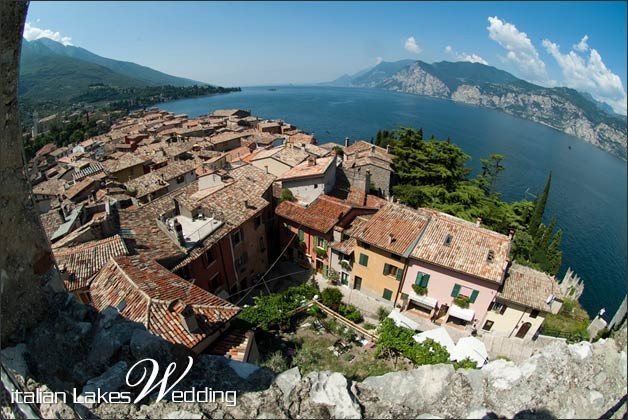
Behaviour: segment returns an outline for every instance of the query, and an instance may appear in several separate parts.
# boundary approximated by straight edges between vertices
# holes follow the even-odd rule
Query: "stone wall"
[[[338,373],[316,371],[303,377],[296,367],[277,376],[269,370],[215,356],[203,355],[196,358],[193,368],[176,388],[183,390],[207,387],[217,390],[238,390],[238,399],[235,408],[216,403],[189,403],[157,402],[151,397],[139,404],[77,404],[73,406],[62,404],[41,404],[39,409],[44,417],[72,418],[76,416],[75,410],[83,417],[124,418],[429,418],[439,417],[472,418],[521,417],[598,418],[619,401],[626,393],[626,330],[621,330],[614,339],[571,345],[558,341],[550,343],[520,363],[501,360],[492,361],[481,370],[454,370],[451,365],[432,365],[353,382]],[[2,350],[2,363],[25,389],[67,391],[74,387],[80,392],[99,388],[103,391],[126,390],[125,377],[128,367],[142,358],[149,357],[165,362],[186,360],[188,352],[148,333],[142,325],[124,319],[112,308],[98,313],[60,293],[53,298],[58,311],[36,327],[25,342]],[[4,397],[2,415],[12,415]],[[623,406],[616,415],[620,417],[626,410]]]

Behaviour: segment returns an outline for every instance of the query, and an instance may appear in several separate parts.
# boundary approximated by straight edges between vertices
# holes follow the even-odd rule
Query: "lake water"
[[[603,306],[612,317],[626,293],[627,235],[627,166],[625,162],[581,140],[549,128],[496,111],[430,98],[379,90],[323,87],[292,87],[243,88],[242,92],[163,103],[156,106],[177,113],[185,113],[193,117],[223,108],[249,109],[253,115],[268,119],[281,119],[315,135],[321,144],[332,141],[343,144],[345,138],[369,140],[380,129],[391,129],[401,126],[423,128],[425,139],[433,134],[438,139],[449,138],[473,158],[468,163],[475,175],[480,167],[479,159],[495,152],[507,157],[498,187],[505,200],[518,200],[532,193],[541,192],[550,169],[554,175],[545,215],[546,221],[556,215],[558,228],[563,230],[562,245],[563,257],[560,277],[569,266],[585,280],[585,291],[580,301],[592,316]]]

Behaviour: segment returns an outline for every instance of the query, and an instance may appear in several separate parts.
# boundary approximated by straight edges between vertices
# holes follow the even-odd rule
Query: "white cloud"
[[[475,63],[480,63],[488,66],[488,62],[478,55],[473,53],[468,55],[466,52],[459,53],[455,51],[452,47],[448,45],[445,49],[445,52],[449,54],[459,61],[463,61]]]
[[[565,85],[569,87],[590,93],[595,99],[605,102],[611,106],[615,112],[626,115],[628,98],[620,77],[607,68],[597,50],[591,48],[585,43],[589,37],[585,36],[569,53],[561,54],[559,45],[545,38],[542,43],[549,54],[553,56],[563,73]],[[590,51],[588,59],[578,54],[575,50],[583,52]],[[585,44],[587,49],[582,50]]]
[[[544,63],[526,33],[519,31],[515,25],[502,20],[497,17],[488,17],[489,24],[488,29],[490,38],[495,41],[501,46],[508,51],[504,61],[509,61],[517,67],[523,77],[533,82],[546,85],[554,83],[548,79],[547,71]]]
[[[587,42],[588,40],[588,35],[585,35],[578,44],[573,45],[573,49],[574,49],[580,52],[585,52],[589,50],[589,47]]]
[[[376,65],[380,64],[383,60],[384,59],[380,56],[379,56],[377,57],[376,58],[376,63],[375,63]]]
[[[67,36],[63,36],[58,32],[54,32],[48,29],[42,29],[31,25],[30,23],[26,22],[23,35],[26,40],[30,41],[35,40],[41,38],[48,38],[61,43],[64,45],[73,45],[71,42],[71,38]]]
[[[404,48],[408,51],[417,54],[419,54],[422,50],[418,45],[414,37],[412,36],[405,41]]]

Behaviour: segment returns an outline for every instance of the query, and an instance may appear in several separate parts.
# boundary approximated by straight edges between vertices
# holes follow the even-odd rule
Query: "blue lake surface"
[[[253,115],[268,119],[281,119],[315,135],[320,143],[333,142],[343,144],[345,138],[369,140],[380,129],[393,129],[400,126],[423,128],[425,139],[433,135],[438,139],[449,138],[473,158],[467,162],[475,175],[480,168],[480,159],[494,153],[504,154],[506,158],[498,188],[505,200],[517,200],[542,191],[548,174],[552,170],[552,185],[545,215],[546,223],[554,215],[557,219],[557,227],[563,230],[562,244],[563,256],[560,278],[569,266],[585,280],[585,291],[580,301],[591,316],[604,306],[611,317],[626,295],[627,249],[627,163],[579,139],[544,126],[496,111],[430,98],[381,90],[346,88],[289,86],[270,89],[266,87],[243,88],[242,92],[176,101],[159,104],[159,108],[195,117],[222,108],[237,108],[250,110]]]

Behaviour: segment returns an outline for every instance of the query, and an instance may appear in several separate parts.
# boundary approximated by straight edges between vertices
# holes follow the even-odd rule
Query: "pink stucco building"
[[[397,305],[416,315],[427,317],[438,322],[445,322],[460,325],[476,325],[484,318],[488,309],[505,277],[512,236],[503,235],[480,227],[479,222],[475,224],[438,212],[432,216],[424,231],[420,236],[410,256]],[[413,288],[414,284],[422,288],[418,292]]]

